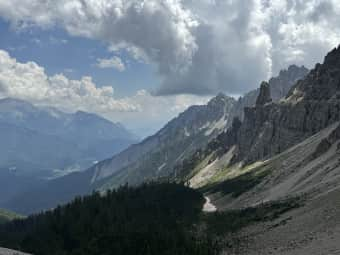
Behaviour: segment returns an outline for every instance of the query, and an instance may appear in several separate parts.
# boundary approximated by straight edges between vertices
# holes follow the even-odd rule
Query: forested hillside
[[[113,254],[117,255],[155,254],[183,255],[216,254],[216,247],[203,235],[196,235],[193,226],[199,219],[204,200],[199,192],[177,184],[146,184],[136,188],[125,186],[115,191],[109,191],[104,197],[98,193],[82,198],[76,198],[71,204],[22,220],[18,220],[0,227],[0,246],[28,252],[37,255],[52,255],[71,254],[92,255]]]

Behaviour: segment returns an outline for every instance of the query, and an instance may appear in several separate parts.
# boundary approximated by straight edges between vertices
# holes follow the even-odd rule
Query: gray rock
[[[286,70],[280,72],[279,76],[271,79],[268,83],[264,83],[262,90],[258,89],[249,93],[244,97],[237,101],[222,94],[218,95],[214,98],[205,106],[193,106],[168,123],[167,125],[154,135],[144,140],[142,143],[132,146],[118,155],[108,160],[101,162],[94,167],[95,174],[92,181],[97,182],[106,178],[111,178],[103,188],[111,187],[115,187],[126,182],[132,184],[139,183],[146,180],[162,177],[177,176],[178,169],[181,169],[181,164],[191,158],[201,154],[199,151],[208,146],[208,150],[226,151],[236,140],[238,131],[240,127],[240,121],[243,117],[243,110],[244,106],[251,106],[255,105],[257,96],[262,93],[260,97],[264,104],[271,102],[270,93],[271,89],[274,93],[276,101],[285,96],[288,91],[295,82],[305,76],[308,70],[304,67],[291,66]],[[225,131],[233,125],[229,132]]]
[[[176,118],[172,120],[156,134],[147,138],[140,143],[132,146],[126,150],[110,159],[99,163],[93,168],[95,173],[92,182],[97,182],[109,177],[110,179],[103,188],[116,187],[127,182],[130,184],[137,184],[147,180],[170,176],[174,174],[174,166],[193,153],[199,148],[204,147],[214,138],[226,129],[232,122],[232,110],[236,100],[223,94],[219,94],[206,105],[190,107]]]
[[[8,249],[4,248],[0,248],[0,255],[28,255],[30,254],[20,252],[18,251]]]
[[[242,161],[249,163],[270,157],[294,145],[340,119],[340,81],[340,47],[327,55],[323,65],[317,64],[315,68],[308,74],[304,80],[300,80],[290,91],[285,100],[275,103],[267,103],[263,104],[268,98],[264,86],[258,100],[259,103],[254,107],[245,108],[244,115],[244,121],[238,132],[238,153],[233,162]]]
[[[265,82],[262,82],[260,86],[260,92],[258,97],[257,98],[256,102],[256,106],[262,106],[268,103],[272,102],[271,96],[270,93],[270,87],[269,83]]]
[[[278,101],[286,96],[290,90],[292,86],[296,84],[296,82],[304,78],[308,74],[309,70],[303,66],[299,67],[295,65],[291,65],[285,70],[280,71],[279,75],[270,79],[268,82],[270,89],[271,97],[274,102],[278,102]],[[256,89],[247,93],[242,97],[240,97],[234,107],[233,112],[234,116],[238,116],[242,121],[244,117],[244,107],[251,107],[255,106],[256,100],[260,92],[260,88]]]

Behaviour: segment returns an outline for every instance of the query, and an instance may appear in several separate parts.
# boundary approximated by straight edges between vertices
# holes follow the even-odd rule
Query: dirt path
[[[203,212],[213,212],[217,211],[217,209],[215,205],[211,203],[211,201],[209,197],[205,196],[205,199],[206,201],[203,207]]]

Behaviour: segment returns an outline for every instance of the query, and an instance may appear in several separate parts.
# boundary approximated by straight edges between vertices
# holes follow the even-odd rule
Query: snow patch
[[[205,132],[205,136],[209,136],[216,130],[221,130],[225,128],[227,124],[227,117],[226,119],[224,115],[221,119],[216,122]]]
[[[161,171],[166,165],[166,163],[163,163],[162,165],[158,167],[158,171]]]
[[[184,129],[184,132],[185,136],[189,137],[190,135],[190,133],[188,131],[186,126]]]

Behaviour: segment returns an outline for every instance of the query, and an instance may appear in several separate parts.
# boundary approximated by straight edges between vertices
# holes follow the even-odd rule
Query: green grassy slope
[[[3,209],[0,209],[0,224],[2,224],[10,221],[16,219],[22,218],[24,217],[13,212],[8,211]]]

